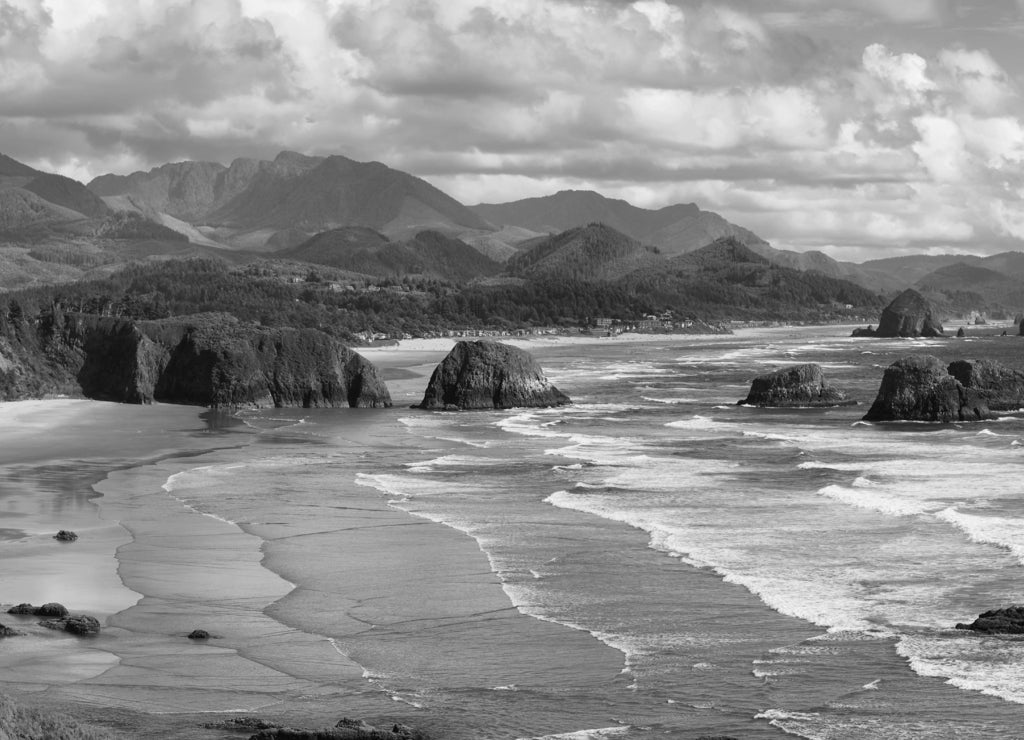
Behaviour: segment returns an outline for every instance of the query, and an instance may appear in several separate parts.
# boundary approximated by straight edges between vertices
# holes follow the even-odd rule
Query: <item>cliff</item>
[[[244,324],[227,315],[215,314],[154,321],[137,321],[54,311],[32,320],[11,311],[0,322],[0,397],[6,400],[55,394],[80,395],[93,399],[133,403],[168,402],[227,408],[246,406],[357,407],[384,407],[392,405],[386,385],[372,364],[319,330],[268,328]]]
[[[943,327],[934,314],[934,310],[930,303],[919,293],[912,289],[907,289],[888,305],[882,312],[875,336],[888,338],[899,337],[935,337],[943,335]]]
[[[753,381],[748,396],[737,403],[744,405],[767,407],[823,407],[855,404],[840,391],[826,383],[821,367],[813,362],[783,369],[756,377]]]
[[[419,408],[434,410],[447,409],[456,410],[502,409],[517,407],[548,407],[569,404],[571,400],[548,381],[539,365],[530,354],[518,348],[490,341],[460,341],[434,370]]]
[[[944,422],[985,420],[995,417],[985,400],[989,397],[999,397],[999,388],[988,384],[988,379],[994,377],[988,368],[984,372],[970,373],[957,363],[947,367],[935,356],[904,357],[886,368],[876,399],[863,419],[869,421],[919,421]],[[973,375],[968,380],[976,385],[965,385],[951,373],[953,368],[963,377]]]

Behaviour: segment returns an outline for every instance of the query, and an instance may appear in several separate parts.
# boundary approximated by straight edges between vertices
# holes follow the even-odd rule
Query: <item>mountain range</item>
[[[776,266],[851,282],[875,292],[890,293],[912,286],[928,291],[974,293],[980,300],[1018,307],[1024,299],[1014,282],[1024,277],[1024,255],[1012,252],[985,258],[957,255],[899,257],[856,264],[838,261],[822,253],[779,250],[754,233],[692,203],[646,209],[590,191],[571,190],[505,203],[465,206],[426,181],[377,162],[358,162],[342,156],[313,157],[285,150],[271,160],[237,159],[227,165],[211,162],[178,162],[127,175],[102,175],[86,185],[59,175],[41,172],[0,154],[0,287],[39,280],[72,279],[134,259],[215,254],[237,263],[263,256],[318,264],[375,277],[414,275],[460,283],[502,272],[528,279],[554,270],[575,278],[600,279],[648,269],[726,238]],[[581,242],[588,224],[600,223],[633,241],[618,254],[605,254],[610,243]]]

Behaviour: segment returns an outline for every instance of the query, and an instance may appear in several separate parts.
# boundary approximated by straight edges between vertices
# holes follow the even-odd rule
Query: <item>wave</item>
[[[923,502],[881,492],[871,491],[870,481],[865,478],[858,478],[862,483],[851,488],[838,485],[830,485],[818,490],[819,494],[845,504],[875,511],[886,515],[899,517],[919,515],[928,512],[928,507]]]
[[[600,740],[604,738],[614,737],[625,734],[633,728],[626,726],[619,726],[586,730],[564,733],[532,737],[533,738],[518,738],[518,740]]]
[[[992,545],[1009,551],[1019,563],[1024,564],[1024,519],[966,514],[952,506],[936,513],[935,517],[952,525],[967,535],[968,539],[979,544]]]
[[[664,426],[672,428],[702,430],[719,429],[724,425],[708,417],[695,414],[692,418],[673,422],[666,423]]]

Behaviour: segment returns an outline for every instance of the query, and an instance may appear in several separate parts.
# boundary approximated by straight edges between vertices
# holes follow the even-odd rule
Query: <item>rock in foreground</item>
[[[251,736],[249,740],[428,740],[426,735],[405,725],[395,724],[390,731],[375,728],[360,720],[342,718],[335,727],[316,730],[310,730],[287,728],[274,728],[262,730]]]
[[[883,310],[875,336],[882,337],[936,337],[943,336],[943,327],[935,315],[931,305],[919,292],[908,288],[894,300]]]
[[[40,622],[40,625],[49,629],[60,630],[73,634],[82,636],[99,634],[100,630],[100,623],[96,618],[86,615],[70,615],[61,619],[45,620]]]
[[[986,611],[970,624],[958,623],[956,629],[973,631],[988,634],[1024,634],[1024,606],[1012,606],[1010,607]]]
[[[431,410],[468,410],[501,409],[520,407],[549,407],[570,404],[571,400],[548,381],[539,365],[530,354],[521,349],[491,341],[460,341],[434,370],[419,408]]]
[[[737,403],[744,405],[767,407],[824,407],[853,404],[856,402],[847,399],[844,393],[827,384],[820,366],[812,363],[782,369],[756,377],[753,381],[748,396]]]
[[[869,421],[922,421],[937,422],[976,421],[996,418],[994,411],[1015,410],[1024,405],[1024,373],[991,361],[958,361],[946,366],[935,356],[914,356],[900,359],[886,370],[876,399],[863,419]]]

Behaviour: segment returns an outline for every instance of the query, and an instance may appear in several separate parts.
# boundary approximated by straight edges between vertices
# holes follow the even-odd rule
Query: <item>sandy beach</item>
[[[334,504],[306,516],[303,506],[254,510],[242,499],[253,492],[231,484],[236,471],[258,476],[259,458],[273,466],[282,444],[295,456],[307,417],[332,421],[357,414],[361,424],[331,439],[351,458],[393,445],[403,407],[417,400],[432,369],[454,342],[433,340],[366,351],[391,376],[394,410],[288,410],[253,420],[260,428],[210,423],[199,408],[162,405],[140,407],[79,400],[28,401],[0,405],[0,557],[6,566],[0,578],[0,606],[56,601],[101,619],[102,635],[88,640],[44,629],[34,617],[1,616],[0,621],[27,634],[0,643],[0,688],[76,714],[112,709],[122,723],[146,728],[151,737],[208,736],[198,726],[204,713],[260,712],[306,725],[336,721],[338,714],[417,721],[417,699],[383,691],[356,659],[387,660],[392,651],[410,676],[444,671],[456,682],[524,680],[554,650],[612,677],[621,669],[621,656],[587,635],[527,617],[513,607],[477,542],[461,532],[394,508],[379,492],[357,482],[358,470],[340,462],[329,470]],[[503,641],[513,646],[511,654],[467,673],[461,651]],[[218,499],[219,515],[207,513],[201,500],[213,489],[240,495],[237,514],[223,495]],[[75,530],[79,541],[64,544],[52,538],[59,529]],[[215,638],[192,642],[185,636],[198,627]],[[302,563],[321,563],[312,571]]]

